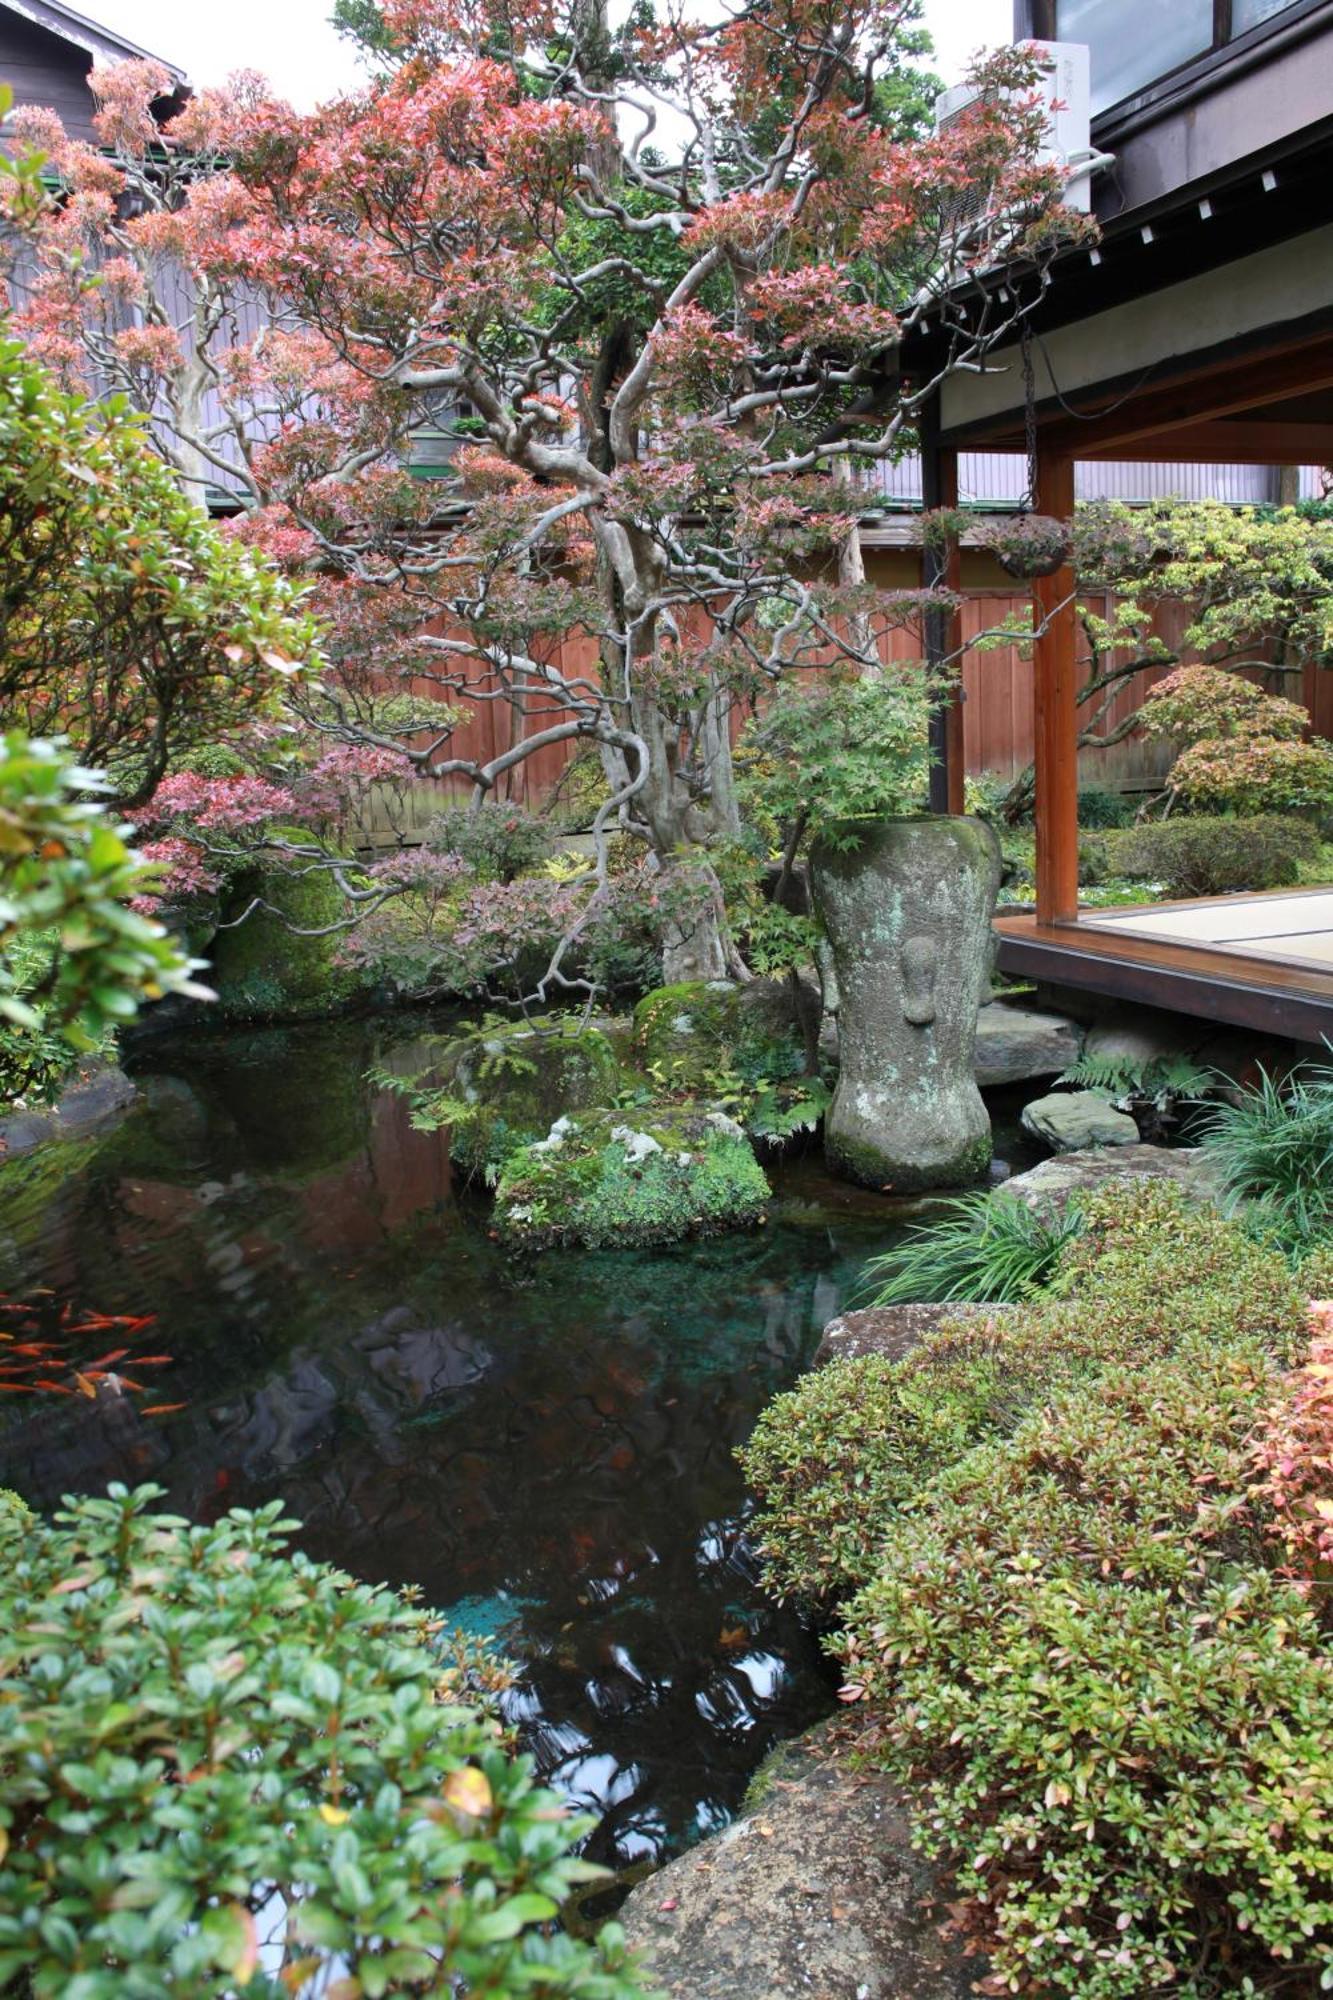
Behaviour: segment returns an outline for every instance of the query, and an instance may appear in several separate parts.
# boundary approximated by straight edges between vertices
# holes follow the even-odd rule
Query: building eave
[[[94,63],[145,60],[160,64],[180,87],[188,84],[188,74],[183,68],[93,21],[55,0],[0,0],[5,8],[90,55]]]

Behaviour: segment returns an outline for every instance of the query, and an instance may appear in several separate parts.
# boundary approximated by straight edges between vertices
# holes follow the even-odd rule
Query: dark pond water
[[[401,1100],[363,1081],[372,1063],[414,1068],[423,1027],[401,1021],[150,1042],[133,1059],[141,1104],[109,1137],[20,1159],[0,1170],[0,1291],[54,1310],[155,1315],[150,1349],[171,1354],[146,1393],[0,1400],[0,1478],[42,1507],[115,1478],[163,1485],[173,1507],[200,1518],[281,1495],[310,1550],[367,1579],[414,1585],[453,1621],[493,1635],[522,1666],[512,1711],[545,1777],[601,1819],[591,1852],[616,1867],[663,1855],[725,1822],[766,1750],[828,1709],[833,1694],[812,1635],[764,1596],[743,1540],[745,1497],[733,1454],[769,1397],[796,1377],[864,1262],[896,1229],[888,1205],[835,1187],[801,1161],[782,1169],[768,1228],[661,1253],[563,1254],[517,1263],[489,1239],[485,1203],[456,1194],[443,1141],[411,1131]]]

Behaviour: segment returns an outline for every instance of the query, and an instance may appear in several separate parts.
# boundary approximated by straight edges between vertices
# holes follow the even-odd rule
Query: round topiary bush
[[[470,1696],[467,1671],[440,1649],[432,1619],[394,1595],[286,1550],[280,1502],[203,1527],[151,1511],[161,1489],[112,1487],[105,1499],[78,1499],[51,1523],[0,1505],[0,1989],[44,2000],[215,2000],[457,1993],[627,2000],[641,1990],[614,1925],[588,1945],[551,1928],[571,1888],[596,1873],[570,1853],[589,1822],[569,1819]]]
[[[1160,881],[1173,897],[1220,895],[1242,890],[1258,891],[1295,884],[1300,879],[1302,864],[1318,855],[1318,832],[1310,822],[1291,815],[1261,814],[1241,819],[1200,816],[1154,822],[1113,832],[1100,843],[1103,873],[1116,871],[1132,879]]]

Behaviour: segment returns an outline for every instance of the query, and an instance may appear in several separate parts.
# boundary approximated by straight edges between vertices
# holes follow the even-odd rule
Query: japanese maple
[[[185,476],[226,469],[254,511],[248,534],[317,572],[315,604],[332,622],[333,675],[291,696],[304,720],[341,742],[397,750],[413,773],[468,782],[482,798],[548,745],[594,742],[606,774],[591,895],[609,895],[607,839],[617,826],[642,838],[671,909],[667,976],[717,976],[736,964],[707,845],[738,828],[730,761],[730,711],[798,667],[878,668],[889,626],[919,620],[922,603],[869,593],[853,559],[862,473],[910,448],[922,413],[952,370],[978,364],[1040,297],[1053,253],[1081,224],[1062,205],[1060,172],[1043,161],[1037,61],[1021,48],[979,64],[974,108],[942,132],[921,134],[909,78],[919,0],[759,0],[735,8],[635,10],[614,29],[594,0],[543,0],[518,18],[469,0],[387,0],[370,28],[390,62],[373,84],[302,117],[247,82],[200,98],[162,131],[147,112],[158,78],[141,69],[94,76],[105,157],[41,131],[70,186],[47,224],[29,322],[50,351],[76,366],[75,347],[150,408]],[[512,712],[499,747],[477,752],[458,739],[461,719],[495,705]],[[946,333],[933,371],[902,372],[904,344],[928,324]],[[427,481],[411,476],[412,440],[426,427],[444,435],[445,465]],[[163,308],[163,269],[184,272],[190,312]],[[247,336],[257,298],[270,325]]]

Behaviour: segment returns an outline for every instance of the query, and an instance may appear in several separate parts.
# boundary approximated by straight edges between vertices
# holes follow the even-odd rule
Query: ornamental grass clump
[[[599,1874],[570,1852],[591,1821],[569,1818],[478,1705],[468,1671],[441,1648],[434,1622],[393,1594],[287,1551],[280,1502],[203,1527],[151,1511],[162,1489],[111,1487],[106,1499],[77,1499],[50,1523],[0,1501],[0,1990],[43,2000],[279,1999],[297,1994],[531,1996],[626,2000],[641,1990],[614,1925],[589,1945],[558,1932],[553,1923],[571,1888]]]
[[[817,1370],[767,1407],[741,1456],[747,1477],[762,1505],[754,1527],[776,1588],[816,1605],[837,1603],[875,1576],[883,1539],[903,1508],[916,1503],[935,1477],[981,1442],[1008,1436],[1057,1389],[1114,1367],[1145,1368],[1188,1346],[1205,1353],[1250,1338],[1281,1358],[1297,1352],[1305,1325],[1305,1297],[1282,1259],[1210,1207],[1193,1208],[1176,1184],[1143,1180],[1111,1182],[1083,1197],[1082,1230],[1065,1244],[1050,1290],[1016,1309],[947,1319],[901,1360],[869,1355]]]
[[[1213,1108],[1202,1136],[1203,1149],[1225,1199],[1235,1208],[1247,1207],[1256,1226],[1269,1229],[1284,1248],[1299,1253],[1333,1237],[1333,1068],[1310,1066],[1280,1081],[1265,1072],[1233,1101]]]
[[[878,1307],[915,1302],[1015,1303],[1034,1294],[1054,1276],[1063,1249],[1083,1228],[1080,1206],[1072,1200],[1061,1207],[1035,1207],[1001,1190],[970,1192],[937,1204],[929,1220],[911,1228],[901,1244],[869,1261],[862,1275],[867,1305]]]

